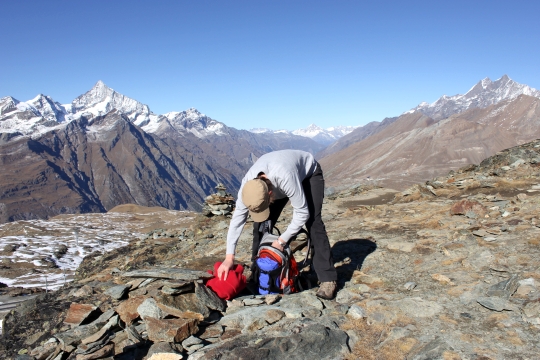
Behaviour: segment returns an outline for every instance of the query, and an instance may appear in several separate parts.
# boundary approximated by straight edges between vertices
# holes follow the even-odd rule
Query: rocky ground
[[[199,214],[188,225],[163,227],[148,236],[130,241],[129,245],[104,252],[94,252],[85,257],[75,275],[75,280],[52,292],[43,293],[12,310],[5,318],[0,358],[41,359],[151,358],[156,359],[318,358],[323,359],[537,359],[539,350],[540,308],[540,140],[504,151],[476,166],[472,165],[399,193],[386,189],[359,188],[327,196],[323,211],[339,278],[339,291],[335,301],[321,301],[314,296],[316,288],[288,296],[253,296],[246,293],[232,301],[221,302],[204,285],[205,271],[224,256],[228,218],[221,216],[207,218]],[[249,265],[251,232],[247,228],[239,241],[237,261]],[[288,208],[277,227],[285,228],[292,214]],[[297,260],[306,255],[300,241],[295,244]]]

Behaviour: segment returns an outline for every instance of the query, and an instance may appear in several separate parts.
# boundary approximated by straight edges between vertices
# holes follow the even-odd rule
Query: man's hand
[[[225,259],[219,267],[216,275],[217,275],[218,279],[223,280],[223,281],[227,279],[229,271],[232,267],[234,263],[234,255],[232,254],[227,254]]]
[[[282,251],[284,250],[284,247],[281,243],[286,244],[286,243],[280,236],[277,240],[272,243],[272,247],[274,247]]]

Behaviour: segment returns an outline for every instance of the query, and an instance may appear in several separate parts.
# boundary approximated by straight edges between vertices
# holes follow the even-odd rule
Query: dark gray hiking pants
[[[337,273],[334,266],[329,241],[325,227],[321,217],[321,213],[324,195],[324,179],[321,167],[318,163],[317,168],[313,175],[302,182],[304,192],[308,205],[310,217],[306,223],[306,227],[311,237],[313,248],[313,267],[320,282],[333,281],[337,281]],[[273,227],[276,223],[289,198],[275,200],[270,206],[270,214],[269,218]],[[260,242],[259,223],[255,222],[253,229],[252,261],[256,258]]]

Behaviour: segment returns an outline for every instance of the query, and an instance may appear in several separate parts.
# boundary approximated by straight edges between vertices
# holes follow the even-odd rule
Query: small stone
[[[367,318],[367,314],[365,310],[360,306],[356,304],[353,304],[349,309],[347,313],[347,315],[349,315],[355,319]]]
[[[266,295],[265,298],[265,302],[267,305],[271,305],[277,302],[281,297],[279,294],[272,294],[270,295]]]
[[[16,251],[20,246],[21,245],[13,244],[7,244],[6,246],[5,244],[3,251],[7,253],[10,253]]]
[[[273,309],[266,311],[264,318],[269,324],[272,324],[280,320],[285,316],[285,312],[282,311],[277,309]]]
[[[204,347],[206,345],[202,344],[197,344],[192,346],[187,349],[186,349],[188,354],[191,354],[200,349]]]
[[[220,337],[223,333],[223,326],[222,326],[218,324],[214,324],[205,328],[204,332],[199,337],[202,339],[216,338]]]
[[[483,306],[491,310],[497,311],[500,312],[504,310],[512,310],[512,309],[508,304],[507,300],[497,297],[479,297],[477,300],[478,303]]]
[[[518,288],[515,293],[516,295],[524,297],[537,290],[535,281],[533,278],[530,278],[519,281],[518,284],[519,284]]]
[[[362,275],[355,279],[356,284],[357,283],[362,283],[370,285],[378,284],[382,284],[383,282],[384,281],[380,278],[375,276],[367,275]]]
[[[341,289],[343,290],[338,291],[335,301],[340,304],[349,304],[360,301],[361,300],[365,298],[361,295],[346,289]]]
[[[130,289],[130,285],[117,285],[119,286],[114,286],[110,288],[105,291],[105,294],[110,296],[114,299],[119,300],[124,297],[124,296],[129,289]]]
[[[296,318],[300,318],[303,317],[303,314],[301,309],[284,309],[285,314],[287,318],[292,318],[292,319]]]
[[[410,354],[410,358],[408,355],[407,359],[418,360],[442,359],[446,359],[448,358],[444,355],[453,350],[453,349],[444,339],[437,337],[431,341],[421,348],[418,349],[414,354]],[[456,359],[454,357],[448,359]]]
[[[110,344],[106,345],[100,349],[92,353],[84,355],[78,354],[76,358],[78,360],[86,360],[99,359],[105,357],[110,354],[111,354],[114,349],[114,344]]]
[[[251,323],[248,324],[245,329],[246,332],[251,333],[251,332],[259,330],[267,326],[268,323],[262,318],[254,318]]]
[[[540,303],[538,302],[528,302],[523,309],[523,311],[524,315],[530,318],[539,316],[540,314]]]
[[[182,342],[182,346],[185,348],[187,348],[193,345],[199,344],[203,342],[201,339],[196,337],[192,335],[183,341]]]
[[[368,285],[364,284],[359,284],[357,288],[360,293],[369,293],[371,292],[371,288]]]
[[[80,288],[74,291],[71,295],[75,297],[87,297],[93,294],[93,288],[87,285],[85,285]]]
[[[432,274],[431,277],[435,280],[443,284],[454,285],[454,284],[451,280],[451,279],[444,275],[440,274]]]
[[[183,359],[182,355],[173,353],[153,353],[152,356],[149,357],[148,360],[181,360]]]
[[[506,280],[500,282],[494,285],[489,288],[486,294],[489,297],[501,297],[507,299],[516,291],[519,285],[517,275],[513,275],[512,277]]]
[[[388,243],[387,247],[389,250],[393,250],[405,252],[410,253],[414,249],[415,245],[414,243],[404,242],[394,242],[389,244]]]
[[[228,329],[227,331],[226,329],[220,338],[222,341],[230,339],[237,336],[241,334],[241,330],[237,329]]]
[[[244,298],[243,303],[245,306],[260,305],[264,303],[264,302],[265,301],[260,298],[256,298],[252,299],[245,299]]]
[[[303,311],[302,314],[304,317],[313,318],[320,317],[322,313],[321,310],[315,309],[316,308],[312,308]]]
[[[148,298],[138,306],[137,311],[143,320],[147,317],[153,317],[151,318],[161,319],[165,317],[165,313],[159,308],[156,302],[153,298]]]
[[[407,315],[418,317],[431,317],[439,313],[443,310],[443,307],[439,304],[437,302],[425,300],[416,296],[415,298],[407,298],[400,300],[392,302]]]
[[[483,230],[485,229],[479,229],[481,230],[477,230],[472,232],[473,234],[474,235],[479,237],[483,237],[488,235],[487,231]]]
[[[183,358],[183,356],[179,354],[173,353],[154,353],[147,359],[150,360],[182,360]]]
[[[404,288],[409,291],[411,291],[418,286],[417,285],[415,282],[408,282],[404,284]]]

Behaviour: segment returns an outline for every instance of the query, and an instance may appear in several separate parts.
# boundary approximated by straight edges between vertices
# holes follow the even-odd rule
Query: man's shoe
[[[319,289],[316,294],[317,297],[327,300],[331,300],[335,298],[336,294],[337,286],[336,281],[329,281],[327,282],[321,282]]]

